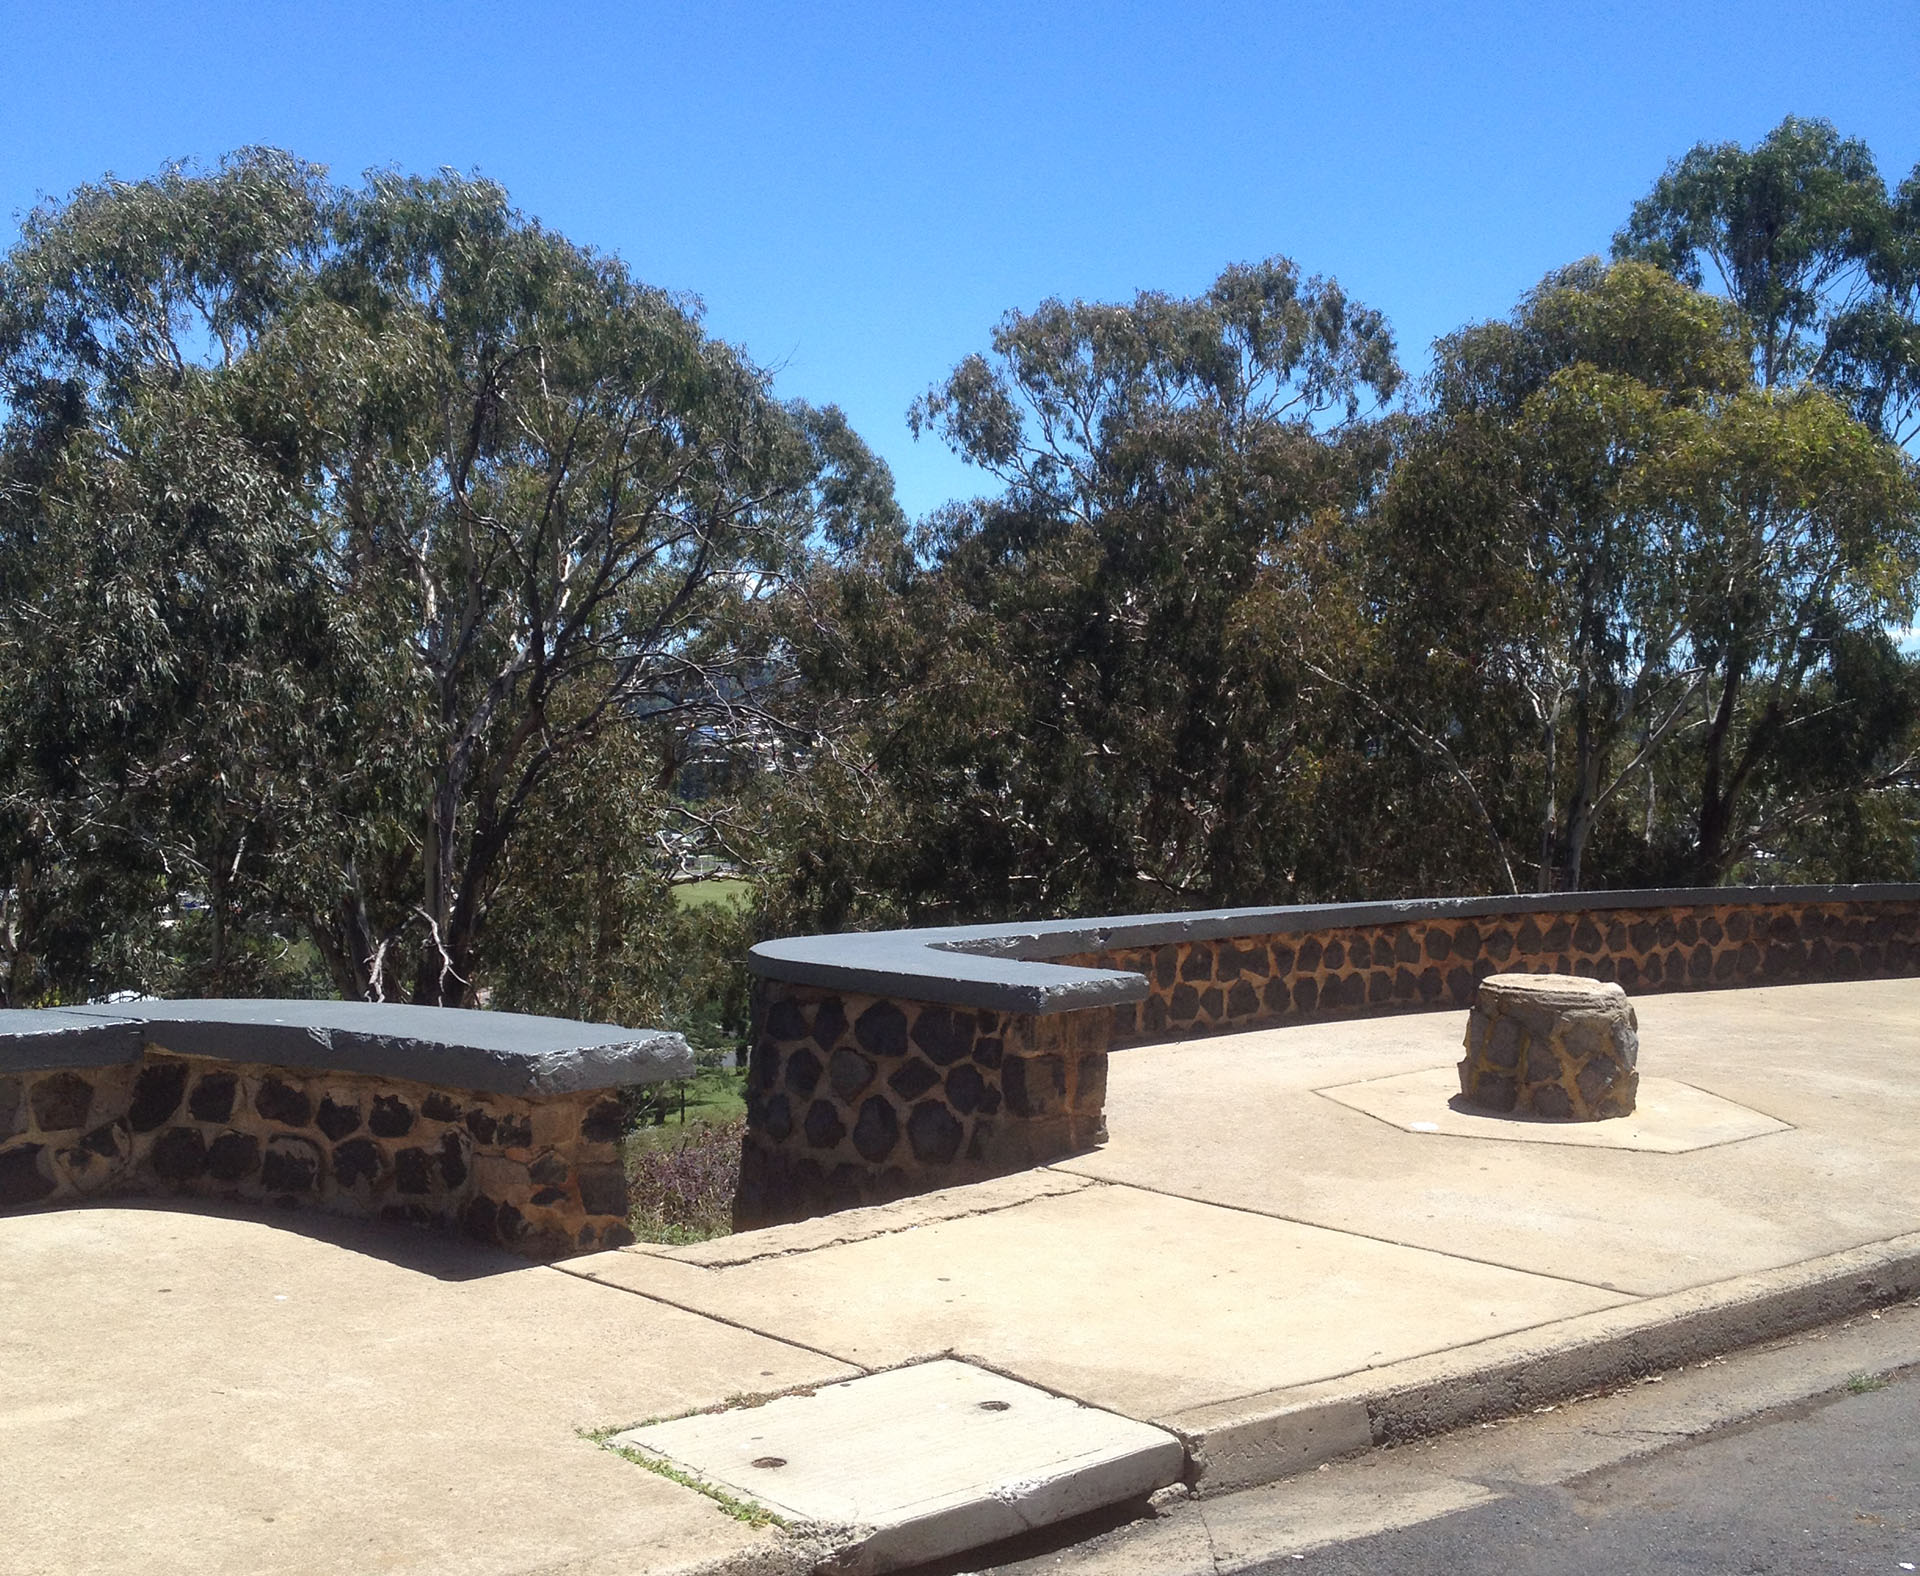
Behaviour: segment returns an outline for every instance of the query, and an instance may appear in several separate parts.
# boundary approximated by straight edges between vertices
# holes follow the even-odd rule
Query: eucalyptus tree
[[[1506,320],[1470,326],[1438,343],[1428,409],[1413,427],[1379,520],[1377,594],[1395,610],[1400,673],[1436,686],[1427,707],[1455,718],[1464,735],[1461,747],[1439,745],[1488,833],[1509,883],[1529,864],[1540,890],[1578,887],[1586,877],[1585,854],[1599,817],[1647,771],[1705,682],[1685,639],[1684,593],[1689,547],[1663,480],[1662,461],[1711,401],[1745,385],[1749,344],[1737,313],[1643,264],[1588,261],[1550,275]],[[1524,720],[1503,748],[1496,718],[1503,710]]]
[[[1001,320],[988,352],[970,356],[912,407],[914,430],[941,438],[997,485],[993,494],[945,509],[925,524],[908,561],[869,570],[853,588],[864,616],[816,652],[815,687],[862,695],[863,750],[825,762],[821,776],[866,810],[837,844],[839,866],[818,849],[806,855],[825,907],[914,913],[1065,912],[1278,895],[1294,889],[1317,851],[1318,746],[1300,686],[1311,681],[1272,638],[1260,594],[1296,560],[1295,537],[1351,502],[1383,454],[1370,419],[1401,377],[1384,319],[1279,258],[1227,271],[1190,300],[1149,292],[1123,304],[1051,301]]]
[[[1756,379],[1765,390],[1817,383],[1848,399],[1856,413],[1898,444],[1920,435],[1920,241],[1920,167],[1891,199],[1869,148],[1857,139],[1842,138],[1828,121],[1788,116],[1751,150],[1734,143],[1700,144],[1669,166],[1614,239],[1614,255],[1651,261],[1695,288],[1711,284],[1744,312],[1753,327]]]
[[[488,181],[377,174],[351,189],[282,154],[252,151],[211,172],[89,187],[34,214],[0,277],[11,443],[56,451],[20,509],[14,557],[31,566],[125,542],[65,581],[64,621],[128,652],[112,684],[126,695],[88,751],[165,863],[211,893],[224,872],[304,930],[342,994],[460,1004],[487,978],[488,919],[509,881],[538,876],[542,861],[510,857],[530,822],[601,792],[610,732],[644,738],[656,816],[689,752],[760,748],[782,676],[779,644],[759,611],[821,541],[892,505],[885,475],[835,413],[781,405],[760,370],[701,331],[695,307],[520,216]],[[658,844],[582,850],[583,857],[660,868]],[[215,544],[206,574],[180,555],[175,519]],[[155,792],[167,769],[209,786],[188,804]],[[24,649],[33,609],[16,597],[7,610]],[[229,648],[207,638],[223,617],[244,631]]]

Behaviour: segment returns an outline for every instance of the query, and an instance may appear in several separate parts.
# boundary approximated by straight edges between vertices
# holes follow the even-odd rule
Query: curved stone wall
[[[296,1207],[452,1230],[542,1260],[629,1243],[627,1182],[618,1146],[624,1117],[613,1087],[686,1074],[692,1062],[680,1037],[526,1018],[362,1003],[133,1003],[129,1008],[0,1013],[0,1211],[123,1196],[202,1198]]]
[[[1556,972],[1618,982],[1631,994],[1920,973],[1920,885],[1574,894],[1230,911],[784,940],[755,948],[756,1012],[737,1224],[755,1226],[954,1184],[1059,1158],[1102,1141],[1107,1052],[1126,1045],[1335,1017],[1470,1006],[1478,980],[1498,971]]]

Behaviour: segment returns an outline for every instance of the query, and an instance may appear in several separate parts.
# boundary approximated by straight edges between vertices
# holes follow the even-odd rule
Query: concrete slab
[[[854,1528],[831,1557],[832,1569],[851,1573],[878,1573],[936,1559],[1150,1493],[1179,1480],[1186,1456],[1180,1440],[1162,1430],[1098,1410],[965,1363],[938,1359],[747,1407],[652,1424],[619,1433],[609,1442],[659,1458],[792,1521]]]
[[[1793,1130],[1681,1155],[1500,1142],[1404,1132],[1313,1093],[1317,1089],[1432,1069],[1458,1057],[1466,1014],[1455,1012],[1311,1025],[1117,1052],[1110,1061],[1107,1147],[1055,1169],[1643,1295],[1660,1294],[1809,1260],[1920,1227],[1920,1172],[1911,1159],[1920,1113],[1920,979],[1638,997],[1643,1070],[1767,1114]]]
[[[807,1252],[710,1269],[632,1250],[582,1256],[556,1268],[628,1288],[816,1348],[871,1370],[945,1352],[968,1356],[1095,1405],[1148,1421],[1191,1406],[1344,1373],[1621,1303],[1623,1296],[1574,1281],[1549,1278],[1124,1187],[1095,1188]]]
[[[1635,1112],[1602,1121],[1553,1121],[1522,1114],[1490,1112],[1467,1106],[1460,1100],[1458,1071],[1451,1064],[1437,1068],[1318,1090],[1320,1095],[1405,1131],[1501,1142],[1545,1143],[1581,1147],[1678,1154],[1788,1130],[1788,1124],[1671,1078],[1642,1077]]]
[[[470,1576],[564,1570],[584,1576],[679,1566],[731,1555],[781,1556],[787,1545],[776,1533],[746,1527],[694,1492],[626,1464],[576,1432],[717,1403],[736,1391],[832,1381],[855,1371],[812,1353],[475,1247],[300,1215],[284,1222],[138,1206],[82,1209],[0,1218],[0,1568],[25,1576],[125,1573],[160,1576],[394,1572]]]

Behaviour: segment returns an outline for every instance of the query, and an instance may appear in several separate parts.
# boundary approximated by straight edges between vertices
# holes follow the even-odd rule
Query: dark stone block
[[[830,1149],[836,1147],[846,1135],[846,1127],[835,1105],[827,1099],[813,1100],[807,1112],[803,1129],[808,1146],[817,1149]]]
[[[384,1157],[380,1146],[369,1138],[358,1138],[338,1144],[333,1151],[332,1160],[333,1175],[337,1183],[343,1187],[352,1187],[363,1181],[370,1184],[377,1183],[384,1168]]]
[[[1457,1006],[1466,1007],[1471,1005],[1475,995],[1476,981],[1470,970],[1463,966],[1457,965],[1448,972],[1446,982],[1448,995]]]
[[[1641,980],[1641,971],[1639,962],[1633,956],[1626,956],[1619,960],[1615,977],[1617,982],[1630,993],[1639,987]]]
[[[1429,1003],[1440,998],[1443,988],[1443,982],[1437,968],[1430,967],[1422,971],[1417,980],[1417,988],[1420,999]]]
[[[416,1147],[408,1147],[394,1154],[394,1173],[396,1190],[403,1194],[422,1195],[433,1191],[433,1173],[432,1158],[426,1150]]]
[[[780,1042],[797,1041],[808,1037],[809,1027],[800,1006],[789,997],[782,995],[769,1002],[765,1024],[765,1033],[770,1039]]]
[[[1190,1022],[1198,1015],[1200,1008],[1199,992],[1191,984],[1181,983],[1174,988],[1168,1003],[1167,1009],[1170,1019],[1181,1022]]]
[[[128,1122],[132,1132],[143,1133],[153,1131],[169,1120],[178,1109],[185,1093],[189,1067],[183,1062],[156,1062],[143,1067],[136,1076],[128,1114]]]
[[[1209,987],[1200,994],[1199,1015],[1208,1020],[1218,1020],[1224,1005],[1224,993],[1217,985]]]
[[[457,1132],[449,1131],[442,1134],[438,1152],[438,1158],[442,1179],[447,1188],[456,1189],[465,1182],[468,1172],[468,1154],[466,1146]]]
[[[336,1143],[358,1129],[362,1120],[359,1106],[340,1104],[329,1094],[322,1099],[315,1113],[314,1124],[329,1140]]]
[[[1323,946],[1317,937],[1308,936],[1299,943],[1296,954],[1295,969],[1302,974],[1314,974],[1320,967],[1323,955]]]
[[[1533,958],[1543,947],[1543,934],[1535,920],[1530,917],[1521,922],[1516,933],[1515,943],[1522,959]]]
[[[394,1138],[406,1136],[415,1124],[415,1111],[403,1099],[389,1095],[375,1096],[367,1122],[369,1131],[377,1137]]]
[[[946,1098],[953,1109],[962,1114],[969,1114],[977,1109],[986,1091],[986,1083],[978,1069],[968,1063],[949,1070],[945,1082]]]
[[[44,1146],[37,1144],[26,1144],[0,1151],[0,1208],[18,1207],[39,1202],[54,1192],[57,1184],[51,1177],[42,1173],[38,1162]]]
[[[1336,936],[1329,939],[1324,945],[1322,957],[1322,966],[1329,970],[1340,970],[1345,967],[1347,958],[1347,948],[1343,938]]]
[[[815,1007],[811,1031],[814,1042],[824,1054],[833,1051],[847,1031],[848,1021],[840,998],[826,998]]]
[[[1209,981],[1213,976],[1213,959],[1211,950],[1206,943],[1194,943],[1189,946],[1179,968],[1179,979],[1184,982]]]
[[[1102,1109],[1107,1088],[1109,1057],[1105,1052],[1085,1054],[1076,1064],[1074,1074],[1073,1109],[1084,1114],[1097,1113]]]
[[[1412,925],[1404,925],[1395,928],[1393,943],[1393,955],[1395,963],[1408,964],[1418,961],[1421,955],[1420,941]]]
[[[1714,965],[1714,954],[1712,949],[1704,944],[1700,944],[1693,949],[1687,963],[1687,975],[1697,981],[1705,981],[1711,976]]]
[[[922,1008],[910,1036],[911,1041],[937,1066],[948,1067],[966,1057],[973,1043],[975,1029],[973,1013],[940,1005],[929,1005]]]
[[[1318,1005],[1319,989],[1317,981],[1311,977],[1304,977],[1296,980],[1293,985],[1292,996],[1294,1009],[1302,1013],[1313,1013]]]
[[[83,1150],[106,1159],[116,1159],[121,1152],[121,1145],[126,1129],[125,1121],[115,1121],[93,1129],[82,1138],[80,1146]]]
[[[810,1097],[818,1085],[823,1071],[821,1060],[810,1047],[802,1046],[788,1054],[784,1074],[784,1083],[789,1090],[802,1098]]]
[[[445,1123],[458,1122],[461,1113],[459,1105],[446,1093],[437,1090],[431,1092],[422,1100],[420,1114],[430,1120]]]
[[[854,1033],[861,1048],[876,1058],[896,1058],[906,1054],[908,1047],[908,1025],[905,1013],[891,1001],[881,1000],[868,1007],[855,1022]]]
[[[1570,944],[1572,933],[1572,924],[1567,918],[1554,918],[1544,931],[1542,941],[1543,950],[1555,953],[1564,952]]]
[[[476,1195],[467,1202],[461,1213],[460,1223],[467,1235],[477,1240],[490,1243],[496,1240],[496,1221],[499,1207],[495,1201],[483,1195]]]
[[[864,1159],[876,1165],[882,1162],[894,1151],[899,1135],[899,1122],[893,1107],[884,1097],[876,1095],[863,1102],[852,1135],[854,1147]]]
[[[1676,940],[1683,946],[1691,947],[1701,939],[1698,916],[1690,912],[1679,915],[1675,925]]]
[[[1582,917],[1573,929],[1572,938],[1572,946],[1582,952],[1590,954],[1598,952],[1603,947],[1603,936],[1590,917]]]
[[[569,1202],[570,1196],[564,1187],[550,1186],[538,1190],[531,1195],[529,1202],[537,1207],[550,1208],[562,1205]]]
[[[1032,1118],[1055,1114],[1063,1107],[1066,1093],[1065,1064],[1060,1056],[1050,1054],[1029,1058],[1010,1058],[1002,1069],[1001,1085],[1008,1111],[1017,1117]]]
[[[1348,946],[1350,960],[1355,967],[1363,969],[1371,967],[1374,961],[1371,938],[1363,934],[1356,934],[1349,939]]]
[[[465,1119],[465,1124],[470,1134],[481,1144],[491,1144],[495,1137],[497,1125],[492,1115],[483,1108],[476,1107],[468,1112]]]
[[[914,1058],[895,1071],[888,1081],[891,1088],[903,1098],[912,1101],[940,1082],[940,1075],[924,1061]]]
[[[1272,979],[1265,985],[1262,995],[1262,1004],[1267,1013],[1277,1015],[1286,1011],[1290,1005],[1291,999],[1290,986],[1285,978]]]
[[[1446,960],[1451,954],[1451,939],[1447,928],[1439,923],[1431,923],[1426,928],[1424,939],[1424,949],[1426,957],[1431,961],[1438,962]]]
[[[1572,1101],[1565,1089],[1556,1084],[1533,1086],[1530,1095],[1530,1106],[1535,1115],[1552,1120],[1567,1120],[1573,1116]]]
[[[580,1167],[577,1178],[581,1205],[587,1214],[625,1217],[629,1206],[627,1181],[624,1171],[617,1164]]]
[[[564,1184],[568,1176],[570,1167],[564,1158],[552,1150],[546,1150],[528,1164],[529,1179],[537,1185],[552,1186]]]
[[[1274,942],[1271,949],[1272,963],[1271,973],[1282,978],[1291,974],[1294,968],[1296,960],[1295,950],[1288,944],[1281,942]]]
[[[1454,955],[1464,960],[1471,960],[1477,957],[1483,949],[1483,939],[1478,926],[1469,920],[1463,920],[1454,927],[1451,939],[1451,944]]]
[[[1138,1004],[1129,1002],[1116,1005],[1112,1010],[1112,1034],[1118,1038],[1133,1038],[1138,1032]]]
[[[229,1121],[234,1109],[237,1092],[237,1076],[231,1073],[208,1073],[202,1075],[195,1084],[188,1101],[189,1114],[197,1121],[217,1124]]]
[[[25,1112],[22,1100],[24,1088],[23,1080],[16,1076],[0,1076],[0,1140],[14,1136],[25,1129]]]
[[[500,1202],[495,1218],[495,1230],[498,1240],[507,1243],[517,1243],[527,1236],[529,1229],[528,1224],[520,1210],[510,1203]]]
[[[1747,940],[1751,930],[1751,918],[1747,911],[1737,908],[1730,912],[1725,922],[1726,938],[1738,944]]]
[[[582,1121],[581,1137],[587,1143],[611,1143],[619,1141],[625,1126],[624,1114],[618,1099],[609,1098],[597,1101],[588,1109]],[[504,1147],[527,1147],[531,1142],[530,1123],[524,1118],[502,1120],[499,1141]]]
[[[1248,1018],[1257,1014],[1260,1005],[1259,996],[1253,984],[1243,978],[1233,985],[1227,996],[1226,1006],[1229,1016],[1236,1019]]]
[[[165,1181],[180,1183],[195,1180],[206,1171],[208,1155],[205,1140],[196,1128],[174,1127],[160,1134],[153,1143],[149,1156],[149,1163],[155,1174]]]
[[[763,1110],[763,1119],[760,1125],[769,1140],[775,1143],[782,1143],[790,1136],[792,1129],[792,1115],[788,1096],[782,1092],[767,1098]]]
[[[828,1081],[835,1094],[849,1103],[871,1083],[875,1075],[874,1063],[861,1053],[842,1047],[833,1052],[828,1064]]]
[[[780,1059],[778,1051],[769,1040],[762,1038],[754,1042],[749,1058],[748,1079],[749,1087],[764,1090],[773,1088],[778,1078]]]
[[[1178,976],[1179,959],[1177,946],[1165,945],[1154,949],[1152,956],[1152,976],[1154,983],[1163,988],[1172,987]]]
[[[908,1140],[915,1156],[923,1165],[949,1165],[958,1153],[964,1136],[962,1125],[946,1106],[936,1101],[925,1101],[915,1106],[907,1123]]]
[[[1379,968],[1371,972],[1368,991],[1368,1002],[1373,1005],[1380,1005],[1389,1002],[1393,995],[1393,977],[1390,971],[1384,968]]]
[[[77,1073],[62,1070],[39,1078],[33,1085],[29,1101],[37,1125],[42,1132],[62,1131],[82,1128],[86,1125],[93,1097],[93,1087],[89,1080]]]
[[[254,1101],[256,1111],[262,1118],[288,1127],[301,1128],[310,1124],[313,1112],[312,1103],[307,1094],[275,1076],[263,1079]]]
[[[261,1184],[271,1192],[289,1194],[309,1191],[314,1187],[320,1172],[320,1153],[317,1146],[310,1141],[284,1135],[276,1135],[268,1141],[261,1168]]]
[[[260,1169],[262,1148],[254,1135],[238,1132],[227,1132],[214,1139],[207,1149],[207,1173],[215,1180],[226,1183],[240,1182]]]

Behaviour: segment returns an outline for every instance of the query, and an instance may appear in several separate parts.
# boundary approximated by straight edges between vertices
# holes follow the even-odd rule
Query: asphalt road
[[[1920,1370],[1910,1369],[1865,1388],[1817,1397],[1559,1487],[1514,1486],[1500,1499],[1421,1524],[1252,1566],[1263,1573],[1357,1576],[1496,1573],[1500,1576],[1564,1576],[1602,1571],[1609,1576],[1758,1576],[1815,1576],[1912,1571],[1920,1566]]]

